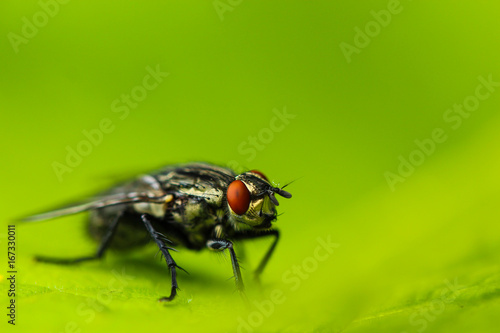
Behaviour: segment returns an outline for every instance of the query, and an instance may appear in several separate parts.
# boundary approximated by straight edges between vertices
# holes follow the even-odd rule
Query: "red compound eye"
[[[250,204],[250,193],[245,184],[240,180],[234,180],[229,186],[227,190],[227,200],[231,208],[236,214],[241,215],[245,213],[248,209]]]
[[[257,170],[251,170],[250,172],[254,173],[258,175],[267,181],[268,181],[267,177],[261,172]]]

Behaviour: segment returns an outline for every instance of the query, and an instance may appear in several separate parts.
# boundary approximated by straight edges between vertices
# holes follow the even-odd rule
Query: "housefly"
[[[170,166],[121,184],[86,201],[77,203],[55,210],[26,218],[25,221],[38,221],[88,211],[89,215],[88,229],[93,238],[101,243],[95,254],[77,258],[64,258],[36,257],[38,261],[62,264],[72,264],[101,258],[107,249],[129,249],[146,244],[152,239],[158,247],[166,261],[170,272],[171,280],[170,295],[159,299],[161,301],[170,301],[174,299],[178,291],[177,276],[177,269],[183,270],[174,260],[169,251],[176,251],[174,246],[182,246],[188,249],[198,251],[205,248],[215,251],[229,251],[233,272],[237,289],[244,295],[244,288],[238,260],[232,242],[268,236],[273,236],[274,240],[255,271],[256,278],[261,274],[276,247],[279,237],[279,231],[271,228],[278,215],[275,207],[279,205],[275,194],[291,199],[292,194],[278,187],[274,187],[263,173],[253,170],[238,175],[230,169],[206,163],[194,163],[182,165]]]

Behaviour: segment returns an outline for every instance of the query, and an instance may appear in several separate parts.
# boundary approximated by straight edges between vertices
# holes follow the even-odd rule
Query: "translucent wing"
[[[91,198],[90,200],[70,205],[62,208],[47,212],[20,219],[22,220],[20,221],[29,222],[45,220],[68,215],[76,214],[81,212],[113,206],[136,203],[157,203],[162,204],[170,201],[174,197],[170,194],[166,194],[159,196],[155,196],[147,192],[130,192],[128,193],[114,194],[98,197]]]

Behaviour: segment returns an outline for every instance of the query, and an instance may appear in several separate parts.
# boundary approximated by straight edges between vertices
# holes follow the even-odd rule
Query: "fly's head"
[[[285,198],[291,198],[292,196],[289,192],[285,191],[281,188],[275,187],[270,183],[265,175],[258,171],[254,170],[236,176],[235,180],[231,182],[227,189],[226,195],[229,213],[231,222],[236,226],[240,223],[253,228],[262,229],[266,229],[271,227],[271,222],[276,220],[277,212],[275,207],[279,205],[275,195],[277,194]]]

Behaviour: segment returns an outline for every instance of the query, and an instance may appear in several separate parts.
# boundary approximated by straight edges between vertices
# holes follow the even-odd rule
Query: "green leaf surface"
[[[19,45],[13,47],[12,34],[26,34],[25,21],[43,20],[44,2],[6,0],[0,4],[0,86],[2,179],[0,240],[1,332],[390,332],[403,333],[460,332],[497,332],[500,309],[500,126],[499,5],[494,2],[354,1],[207,1],[72,1],[64,4]],[[282,232],[279,244],[258,284],[251,275],[271,243],[271,238],[237,244],[249,305],[236,292],[229,255],[206,251],[194,252],[181,248],[172,256],[189,274],[178,272],[179,295],[171,304],[156,301],[170,292],[169,270],[153,244],[130,252],[108,252],[102,260],[67,266],[34,262],[34,255],[73,257],[92,254],[98,246],[88,238],[86,213],[43,222],[18,223],[14,220],[83,198],[125,179],[166,164],[203,161],[262,171],[276,184],[288,184],[292,199],[280,199],[279,217],[274,226]],[[9,297],[8,225],[15,224],[15,298]],[[154,83],[150,72],[158,68],[166,75],[142,97],[141,88]],[[7,313],[11,298],[16,300],[16,326],[9,325]],[[381,17],[393,7],[390,22],[381,24]],[[345,54],[345,43],[357,48],[351,55]]]

